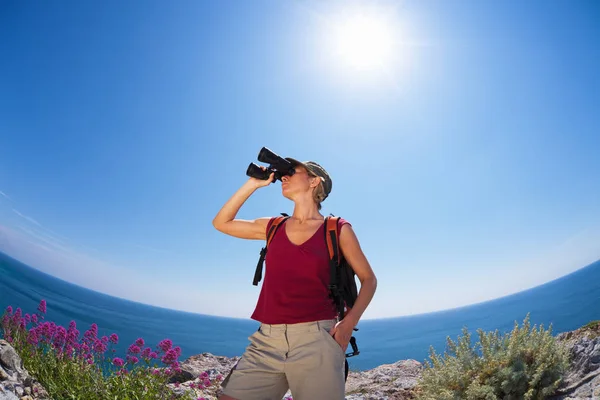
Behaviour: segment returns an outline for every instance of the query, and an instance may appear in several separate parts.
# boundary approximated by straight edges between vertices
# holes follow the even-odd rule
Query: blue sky
[[[378,292],[363,318],[409,315],[469,304],[517,292],[567,274],[600,258],[600,74],[600,17],[597,1],[506,2],[455,1],[339,2],[328,1],[170,2],[149,1],[34,3],[3,1],[0,11],[0,250],[45,272],[98,291],[159,306],[217,315],[249,317],[259,292],[251,283],[262,242],[237,240],[215,231],[210,222],[221,206],[246,179],[245,170],[263,145],[282,155],[319,161],[333,176],[333,191],[322,209],[350,220],[379,279]],[[241,219],[267,216],[293,210],[276,183],[256,193],[239,212]],[[386,31],[370,43],[368,32],[342,31],[357,15]],[[343,58],[345,48],[355,57]]]

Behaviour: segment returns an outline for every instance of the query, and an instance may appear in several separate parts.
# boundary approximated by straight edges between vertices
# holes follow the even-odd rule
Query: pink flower
[[[172,345],[172,341],[169,339],[165,339],[160,342],[159,341],[158,347],[165,353],[171,349]]]
[[[94,343],[94,351],[98,353],[104,353],[107,349],[107,348],[106,344],[101,341],[100,339],[96,339]]]
[[[98,327],[96,323],[93,323],[89,329],[84,333],[84,338],[89,341],[92,342],[94,342],[97,337],[98,329]]]
[[[39,312],[43,314],[45,314],[47,311],[47,305],[46,300],[42,299],[39,304],[38,309]]]
[[[135,364],[139,362],[139,360],[136,356],[132,356],[128,355],[127,357],[128,361],[132,364]]]
[[[17,308],[13,316],[12,316],[14,324],[20,324],[22,315],[22,310],[19,308]]]
[[[28,342],[29,343],[33,345],[37,345],[39,341],[38,334],[37,336],[37,332],[35,329],[31,329],[29,332],[27,340]]]
[[[74,345],[77,343],[79,335],[79,330],[76,329],[74,320],[72,321],[67,331],[67,342]]]
[[[153,350],[149,347],[145,347],[147,348],[144,348],[141,354],[142,357],[145,358],[149,358],[150,355],[152,351]]]
[[[67,332],[65,328],[61,326],[56,327],[55,335],[53,340],[53,344],[58,348],[61,348],[65,344],[67,336]]]
[[[162,357],[161,361],[165,364],[169,365],[176,361],[178,357],[176,352],[172,349],[171,349],[166,352],[166,354]]]
[[[136,344],[132,344],[128,349],[128,352],[132,354],[139,354],[141,350]]]
[[[172,349],[176,352],[177,356],[177,357],[181,356],[181,348],[178,346],[177,346]]]
[[[90,349],[88,345],[84,343],[85,344],[82,344],[80,348],[83,353],[87,353],[91,350]]]
[[[113,364],[118,367],[122,367],[124,364],[124,360],[118,357],[113,359]]]

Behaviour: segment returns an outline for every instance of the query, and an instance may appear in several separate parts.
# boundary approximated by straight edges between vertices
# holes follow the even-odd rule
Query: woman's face
[[[311,191],[311,184],[315,177],[310,176],[305,168],[301,166],[298,166],[294,168],[296,172],[291,176],[286,175],[281,178],[282,184],[282,194],[287,198],[292,199],[299,194],[309,192]]]

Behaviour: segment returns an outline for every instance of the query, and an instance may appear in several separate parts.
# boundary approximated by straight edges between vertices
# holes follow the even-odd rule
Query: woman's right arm
[[[235,218],[239,210],[244,203],[257,189],[268,185],[272,182],[274,174],[272,173],[268,180],[262,180],[251,178],[245,182],[223,206],[213,220],[213,226],[219,231],[232,236],[245,239],[266,240],[266,228],[267,224],[270,219],[269,217],[254,219],[256,220],[243,220]]]

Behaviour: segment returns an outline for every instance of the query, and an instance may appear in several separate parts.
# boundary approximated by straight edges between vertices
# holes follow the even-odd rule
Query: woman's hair
[[[323,185],[321,178],[317,176],[310,173],[309,174],[310,176],[318,179],[319,183],[319,185],[314,188],[313,193],[313,199],[317,204],[318,210],[321,210],[321,203],[326,197]]]

